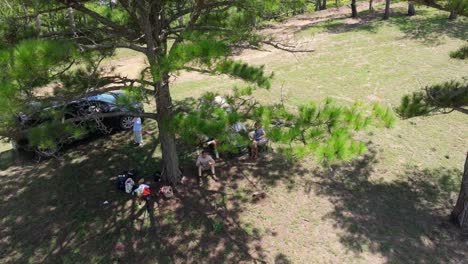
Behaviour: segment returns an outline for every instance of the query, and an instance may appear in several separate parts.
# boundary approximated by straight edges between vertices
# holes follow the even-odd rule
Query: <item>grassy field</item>
[[[268,263],[462,263],[468,259],[468,243],[446,219],[458,191],[463,163],[468,146],[468,126],[466,115],[456,113],[399,121],[393,130],[371,130],[367,136],[371,141],[368,154],[352,162],[328,168],[320,168],[307,159],[293,165],[274,154],[268,154],[257,163],[234,160],[223,161],[219,166],[219,182],[206,178],[201,188],[195,187],[192,164],[183,165],[189,182],[178,190],[177,198],[166,201],[159,199],[153,216],[146,214],[144,208],[131,198],[115,190],[113,181],[118,173],[125,169],[138,167],[145,182],[158,167],[159,153],[156,135],[146,137],[146,146],[136,149],[130,145],[130,134],[124,133],[78,143],[66,150],[60,158],[38,163],[16,159],[7,151],[2,152],[0,191],[0,263],[130,263],[136,260],[140,263],[250,263],[264,261]],[[468,18],[448,22],[447,13],[427,8],[417,7],[418,16],[406,17],[403,7],[393,9],[393,16],[388,22],[363,15],[361,19],[338,18],[316,22],[313,16],[299,18],[280,29],[282,35],[289,35],[304,47],[316,49],[313,53],[295,54],[274,50],[269,52],[245,51],[237,57],[262,66],[275,73],[272,89],[255,91],[256,98],[266,103],[279,102],[283,93],[290,107],[331,97],[341,103],[379,101],[396,107],[402,95],[419,89],[425,85],[468,76],[468,63],[450,59],[447,53],[458,48],[468,37]],[[205,77],[194,74],[181,74],[171,92],[177,100],[198,96],[207,91],[228,92],[233,86],[243,84],[225,77]],[[252,197],[252,193],[264,190],[268,196],[260,201]],[[145,126],[152,129],[156,125],[150,121]],[[133,54],[124,52],[119,57],[127,57]]]

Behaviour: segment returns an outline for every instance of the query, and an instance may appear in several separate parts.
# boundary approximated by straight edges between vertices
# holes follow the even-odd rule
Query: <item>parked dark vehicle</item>
[[[12,140],[13,147],[20,151],[33,151],[44,157],[49,157],[55,154],[59,149],[60,145],[70,143],[74,141],[96,133],[103,134],[108,134],[116,130],[130,130],[132,127],[132,121],[133,117],[124,113],[144,112],[142,103],[137,101],[127,101],[123,92],[109,92],[72,101],[65,104],[52,104],[47,107],[42,107],[38,104],[34,103],[30,103],[32,111],[29,114],[21,113],[17,115],[18,132]],[[40,148],[31,144],[29,134],[35,128],[52,123],[54,114],[58,112],[61,113],[62,119],[84,128],[86,133],[78,137],[69,137],[57,139],[57,147],[51,148]],[[102,118],[84,118],[91,117],[96,113],[116,113],[116,115]],[[120,101],[126,101],[125,105]]]

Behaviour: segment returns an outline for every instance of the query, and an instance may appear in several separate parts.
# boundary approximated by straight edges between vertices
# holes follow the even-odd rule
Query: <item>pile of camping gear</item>
[[[128,170],[121,173],[117,176],[116,185],[117,189],[124,192],[132,195],[133,196],[137,196],[139,199],[147,201],[151,200],[151,187],[148,185],[143,183],[141,184],[136,184],[137,180],[137,174],[136,170]],[[170,198],[174,196],[172,188],[173,187],[162,184],[156,184],[159,186],[158,191],[155,193],[164,197],[165,198]],[[161,177],[160,173],[155,173],[154,177],[155,183],[161,183]]]

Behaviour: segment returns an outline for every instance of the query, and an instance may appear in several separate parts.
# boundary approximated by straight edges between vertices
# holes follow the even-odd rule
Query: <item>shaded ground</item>
[[[323,217],[333,219],[338,227],[347,231],[340,236],[340,242],[353,252],[369,251],[383,255],[391,263],[460,263],[466,261],[467,253],[468,239],[460,236],[456,227],[448,223],[449,210],[453,204],[450,200],[450,193],[456,191],[460,183],[456,175],[461,175],[462,171],[444,168],[430,169],[408,168],[400,175],[400,179],[391,182],[379,181],[373,181],[369,179],[373,171],[373,164],[378,162],[376,154],[372,153],[343,167],[335,167],[330,170],[317,172],[319,181],[312,184],[318,195],[323,195],[329,198],[334,205],[334,210]]]
[[[450,224],[447,217],[453,202],[450,197],[458,190],[460,170],[447,168],[427,169],[408,167],[395,181],[371,180],[381,155],[373,147],[369,154],[351,163],[322,169],[291,163],[271,153],[265,153],[258,163],[253,163],[242,158],[219,162],[218,182],[206,176],[198,188],[192,165],[184,166],[184,174],[188,176],[187,182],[179,188],[175,198],[167,200],[154,196],[154,214],[148,214],[144,206],[130,196],[115,189],[114,176],[128,168],[140,167],[141,182],[150,183],[153,188],[157,187],[151,176],[157,169],[153,155],[156,145],[151,143],[142,148],[136,148],[125,144],[130,134],[120,133],[112,136],[114,143],[101,139],[84,142],[58,159],[41,162],[22,161],[11,165],[0,173],[0,186],[2,201],[0,208],[1,228],[0,254],[3,262],[16,263],[34,262],[61,263],[93,262],[108,263],[115,261],[129,263],[136,259],[141,263],[263,263],[311,263],[324,262],[411,263],[462,263],[467,257],[468,239],[460,237],[455,226]],[[255,196],[259,192],[266,192],[266,197]]]
[[[239,225],[239,215],[243,210],[243,205],[224,194],[224,184],[232,181],[221,174],[223,182],[211,188],[199,188],[189,172],[189,182],[180,188],[176,199],[165,201],[155,196],[154,215],[147,213],[145,207],[130,196],[115,189],[115,176],[124,170],[138,167],[141,181],[156,187],[151,176],[158,169],[152,166],[158,163],[152,156],[157,145],[149,144],[142,148],[135,148],[125,142],[130,135],[121,133],[111,136],[114,141],[124,143],[120,146],[111,144],[102,139],[89,142],[76,146],[77,150],[67,152],[62,158],[38,163],[27,160],[12,166],[0,173],[2,202],[0,208],[1,228],[0,254],[3,262],[20,263],[30,262],[65,263],[80,263],[93,262],[108,263],[115,261],[129,263],[136,259],[141,263],[178,263],[195,262],[202,259],[207,263],[238,262],[251,262],[258,258],[263,259],[262,248],[255,233],[249,234]]]

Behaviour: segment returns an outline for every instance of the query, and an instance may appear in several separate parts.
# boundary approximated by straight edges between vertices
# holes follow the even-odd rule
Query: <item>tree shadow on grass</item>
[[[457,228],[450,223],[448,217],[452,204],[449,197],[452,192],[458,192],[461,171],[444,168],[428,169],[408,168],[396,181],[388,182],[368,179],[373,171],[373,166],[376,162],[376,152],[370,154],[345,166],[336,166],[329,170],[322,170],[315,173],[319,180],[312,186],[319,195],[328,196],[334,205],[334,210],[325,217],[334,219],[336,226],[346,231],[341,236],[340,240],[350,251],[359,252],[368,251],[383,255],[392,263],[461,263],[467,260],[467,240],[460,235]]]
[[[1,152],[0,153],[0,170],[5,170],[14,165],[15,164],[15,160],[17,157],[17,156],[14,150],[10,149],[12,150],[8,150]]]
[[[439,11],[435,11],[431,9],[417,9],[417,15],[411,17],[407,15],[405,8],[397,7],[399,8],[392,8],[391,17],[388,21],[383,21],[379,16],[370,16],[368,11],[359,12],[359,17],[353,20],[356,23],[348,23],[350,18],[339,18],[315,24],[310,24],[303,27],[298,30],[299,31],[310,29],[317,27],[323,29],[323,31],[332,34],[340,34],[348,32],[357,32],[378,33],[380,28],[386,25],[390,25],[394,26],[403,33],[402,39],[411,39],[419,41],[429,46],[436,46],[444,43],[444,37],[454,38],[463,40],[467,39],[468,20],[464,18],[456,20],[448,20],[448,12]]]
[[[152,173],[156,170],[160,160],[152,157],[158,143],[148,142],[142,149],[118,142],[126,142],[127,133],[114,134],[112,140],[97,140],[69,151],[59,158],[38,163],[32,162],[10,167],[0,173],[0,196],[2,200],[0,207],[0,250],[1,262],[12,263],[38,262],[45,263],[111,263],[115,261],[125,263],[201,263],[263,262],[264,254],[260,242],[261,237],[255,229],[248,233],[242,226],[239,217],[243,210],[243,203],[226,205],[236,198],[223,195],[225,182],[221,181],[219,185],[206,189],[197,187],[193,177],[189,177],[189,182],[179,187],[176,198],[167,200],[154,196],[153,214],[149,214],[144,206],[131,196],[115,189],[115,176],[128,168],[138,168],[143,182],[151,183],[152,187],[156,187],[151,180]]]
[[[231,175],[230,181],[235,184],[242,180],[248,183],[253,191],[263,191],[276,186],[280,183],[285,185],[291,192],[296,186],[297,180],[309,174],[310,170],[303,166],[302,164],[286,158],[278,153],[271,152],[267,153],[261,153],[260,159],[253,161],[248,160],[245,155],[242,160],[234,160],[227,163],[225,167],[230,169],[227,174]],[[234,188],[236,186],[230,186]]]
[[[461,18],[457,20],[448,20],[448,12],[443,12],[431,13],[425,10],[419,10],[418,15],[413,17],[408,17],[404,12],[399,12],[393,15],[389,22],[389,23],[398,27],[398,28],[404,35],[403,39],[412,39],[420,41],[425,44],[431,46],[436,46],[444,43],[444,37],[448,37],[463,40],[467,40],[468,20]]]

